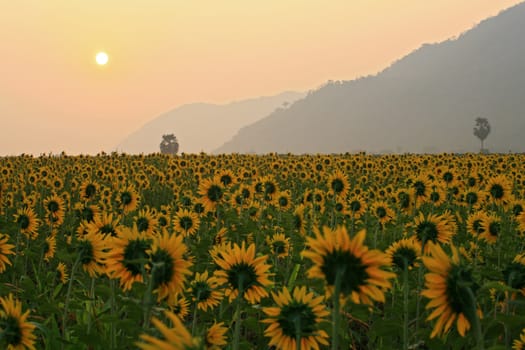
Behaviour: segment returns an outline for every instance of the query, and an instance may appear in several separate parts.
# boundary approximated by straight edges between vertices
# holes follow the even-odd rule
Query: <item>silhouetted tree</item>
[[[166,134],[162,136],[162,141],[160,144],[160,150],[162,154],[177,154],[179,148],[179,144],[177,139],[175,135],[173,134]]]
[[[484,145],[484,141],[490,133],[491,129],[490,125],[487,119],[478,117],[475,121],[476,121],[476,127],[472,130],[474,130],[474,134],[481,142],[481,153],[485,153]]]

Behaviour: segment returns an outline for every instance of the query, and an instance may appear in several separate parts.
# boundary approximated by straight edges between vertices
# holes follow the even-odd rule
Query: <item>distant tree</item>
[[[480,148],[481,153],[486,153],[486,151],[484,148],[484,141],[490,133],[491,129],[490,125],[487,119],[478,117],[475,121],[476,121],[476,127],[472,130],[474,130],[474,134],[481,142],[481,150]]]
[[[160,150],[162,154],[177,154],[179,148],[179,144],[177,139],[175,135],[173,134],[166,134],[162,136],[162,141],[160,144]]]

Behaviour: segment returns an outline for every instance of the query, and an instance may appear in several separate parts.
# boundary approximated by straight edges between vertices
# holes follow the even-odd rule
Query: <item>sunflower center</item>
[[[50,201],[47,206],[47,209],[52,213],[53,213],[57,212],[60,208],[59,204],[55,201]]]
[[[421,181],[416,181],[413,186],[414,186],[416,195],[419,196],[423,196],[425,195],[426,187],[425,183]]]
[[[301,216],[299,215],[294,215],[293,220],[293,224],[296,229],[300,229],[301,228],[303,224],[303,220]]]
[[[417,254],[413,249],[406,247],[401,247],[396,250],[392,256],[392,261],[394,265],[401,269],[414,265],[415,262],[417,258]]]
[[[204,281],[198,281],[193,284],[193,294],[197,302],[201,301],[205,301],[209,299],[211,295],[211,288],[209,284]]]
[[[114,226],[110,224],[105,224],[100,228],[100,232],[104,234],[109,234],[112,236],[116,236],[116,234]]]
[[[288,199],[285,197],[280,197],[279,200],[279,205],[282,207],[286,207],[288,204]]]
[[[269,181],[267,182],[265,182],[264,187],[265,190],[265,194],[270,195],[274,194],[276,191],[276,187],[274,183]]]
[[[524,208],[523,207],[521,204],[515,204],[512,209],[513,214],[516,216],[520,215],[522,213]]]
[[[2,330],[2,338],[4,338],[6,343],[12,346],[17,347],[21,344],[23,336],[21,326],[20,328],[19,320],[15,317],[10,315],[6,318],[1,320],[0,323],[0,327]]]
[[[438,202],[440,199],[440,194],[437,192],[432,192],[430,195],[430,200],[433,202]]]
[[[257,285],[257,275],[254,266],[244,263],[239,263],[234,265],[227,271],[228,279],[229,284],[233,286],[238,289],[242,289],[244,291],[248,289],[253,285]]]
[[[356,212],[360,210],[361,208],[361,203],[359,201],[355,200],[350,203],[350,209],[354,212]]]
[[[313,311],[309,305],[295,301],[292,301],[291,303],[282,307],[278,318],[278,322],[283,334],[295,340],[298,335],[301,338],[309,337],[315,333],[316,317]]]
[[[360,285],[363,285],[368,278],[368,274],[366,271],[366,266],[362,263],[361,259],[346,251],[336,250],[324,256],[323,264],[321,270],[325,276],[328,285],[334,286],[336,282],[336,277],[338,272],[341,272],[341,293],[347,295],[354,291],[358,291]]]
[[[151,257],[151,261],[154,266],[153,278],[153,282],[154,288],[158,287],[162,284],[166,284],[170,282],[174,274],[174,264],[173,257],[169,253],[169,252],[163,249],[158,249]]]
[[[443,180],[448,183],[450,183],[453,179],[453,174],[449,172],[445,172],[443,176]]]
[[[344,205],[343,204],[338,202],[337,204],[336,202],[335,209],[338,212],[342,212],[344,208]]]
[[[473,192],[468,192],[470,193],[467,193],[465,198],[466,202],[470,205],[476,204],[478,201],[478,196],[477,194]]]
[[[187,231],[187,230],[191,229],[193,225],[193,221],[191,217],[187,216],[184,216],[180,218],[179,223],[182,228]]]
[[[498,236],[499,232],[500,232],[501,226],[500,222],[496,221],[489,223],[489,233],[493,236]]]
[[[333,191],[337,194],[341,193],[344,189],[344,184],[342,180],[340,179],[334,179],[331,184],[331,187]]]
[[[123,259],[122,263],[128,271],[132,273],[133,276],[138,275],[142,273],[143,267],[146,261],[147,257],[146,251],[150,248],[150,244],[147,240],[136,239],[134,240],[130,240],[124,250]]]
[[[122,194],[121,192],[120,198],[123,205],[129,205],[132,201],[132,195],[128,192],[123,192]]]
[[[92,184],[88,184],[85,189],[84,194],[85,198],[89,198],[93,197],[96,193],[96,187]]]
[[[408,208],[410,205],[410,196],[406,193],[403,192],[398,195],[399,203],[401,207],[402,208]]]
[[[277,240],[272,242],[272,248],[275,254],[281,254],[286,252],[286,247],[285,242],[284,242],[280,240]]]
[[[230,175],[222,175],[220,179],[221,183],[226,186],[232,183],[232,179]]]
[[[499,184],[495,184],[491,186],[490,191],[491,196],[496,199],[500,199],[502,198],[504,194],[504,190],[502,186]]]
[[[92,209],[88,207],[86,208],[84,208],[81,213],[82,217],[82,218],[88,222],[92,222],[94,219],[94,213]]]
[[[20,226],[21,229],[26,229],[28,228],[30,224],[30,220],[28,216],[26,215],[20,215],[17,220],[17,222]]]
[[[383,207],[378,207],[376,210],[376,214],[380,219],[385,217],[387,214],[387,212],[385,208]]]
[[[429,241],[436,242],[436,241],[438,237],[438,230],[436,224],[432,222],[426,221],[424,221],[417,225],[416,230],[416,234],[421,242],[425,242]]]
[[[163,227],[167,226],[168,222],[168,220],[163,216],[159,216],[158,221],[159,225],[162,227]]]
[[[221,187],[220,187],[216,185],[212,185],[208,190],[207,192],[207,196],[212,202],[216,202],[220,201],[223,195],[223,191],[222,191]]]
[[[139,232],[143,232],[147,231],[150,225],[148,219],[144,217],[139,217],[137,220],[137,228]]]

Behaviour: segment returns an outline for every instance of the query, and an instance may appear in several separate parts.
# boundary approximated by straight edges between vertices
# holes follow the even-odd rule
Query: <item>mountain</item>
[[[284,92],[277,95],[244,100],[222,105],[215,104],[199,103],[184,105],[161,115],[146,124],[138,130],[130,135],[116,147],[119,152],[132,153],[150,153],[159,152],[159,147],[163,134],[175,134],[180,145],[179,152],[191,153],[210,152],[228,140],[242,127],[250,124],[266,116],[278,108],[282,108],[300,98],[304,97],[305,93],[293,92]]]
[[[479,152],[480,142],[473,134],[475,118],[487,118],[493,129],[484,144],[492,152],[524,152],[525,112],[525,2],[486,20],[456,38],[435,44],[426,44],[393,64],[378,74],[350,81],[329,82],[286,108],[277,110],[268,116],[242,129],[228,142],[215,151],[219,153],[239,152],[320,153],[332,153],[365,151],[373,153],[386,152]]]

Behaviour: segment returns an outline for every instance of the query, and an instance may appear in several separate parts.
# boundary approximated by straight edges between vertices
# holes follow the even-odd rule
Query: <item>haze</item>
[[[432,43],[456,36],[482,20],[520,2],[507,0],[396,0],[341,0],[319,1],[291,0],[245,1],[237,0],[209,1],[176,1],[172,0],[130,1],[25,0],[1,3],[0,20],[0,151],[2,155],[26,153],[38,154],[64,151],[69,154],[109,152],[131,133],[159,115],[180,105],[196,102],[226,103],[242,99],[273,95],[285,91],[305,91],[316,88],[328,80],[347,80],[376,72],[425,43]],[[109,65],[102,67],[95,64],[94,57],[98,51],[106,51],[110,57]]]

